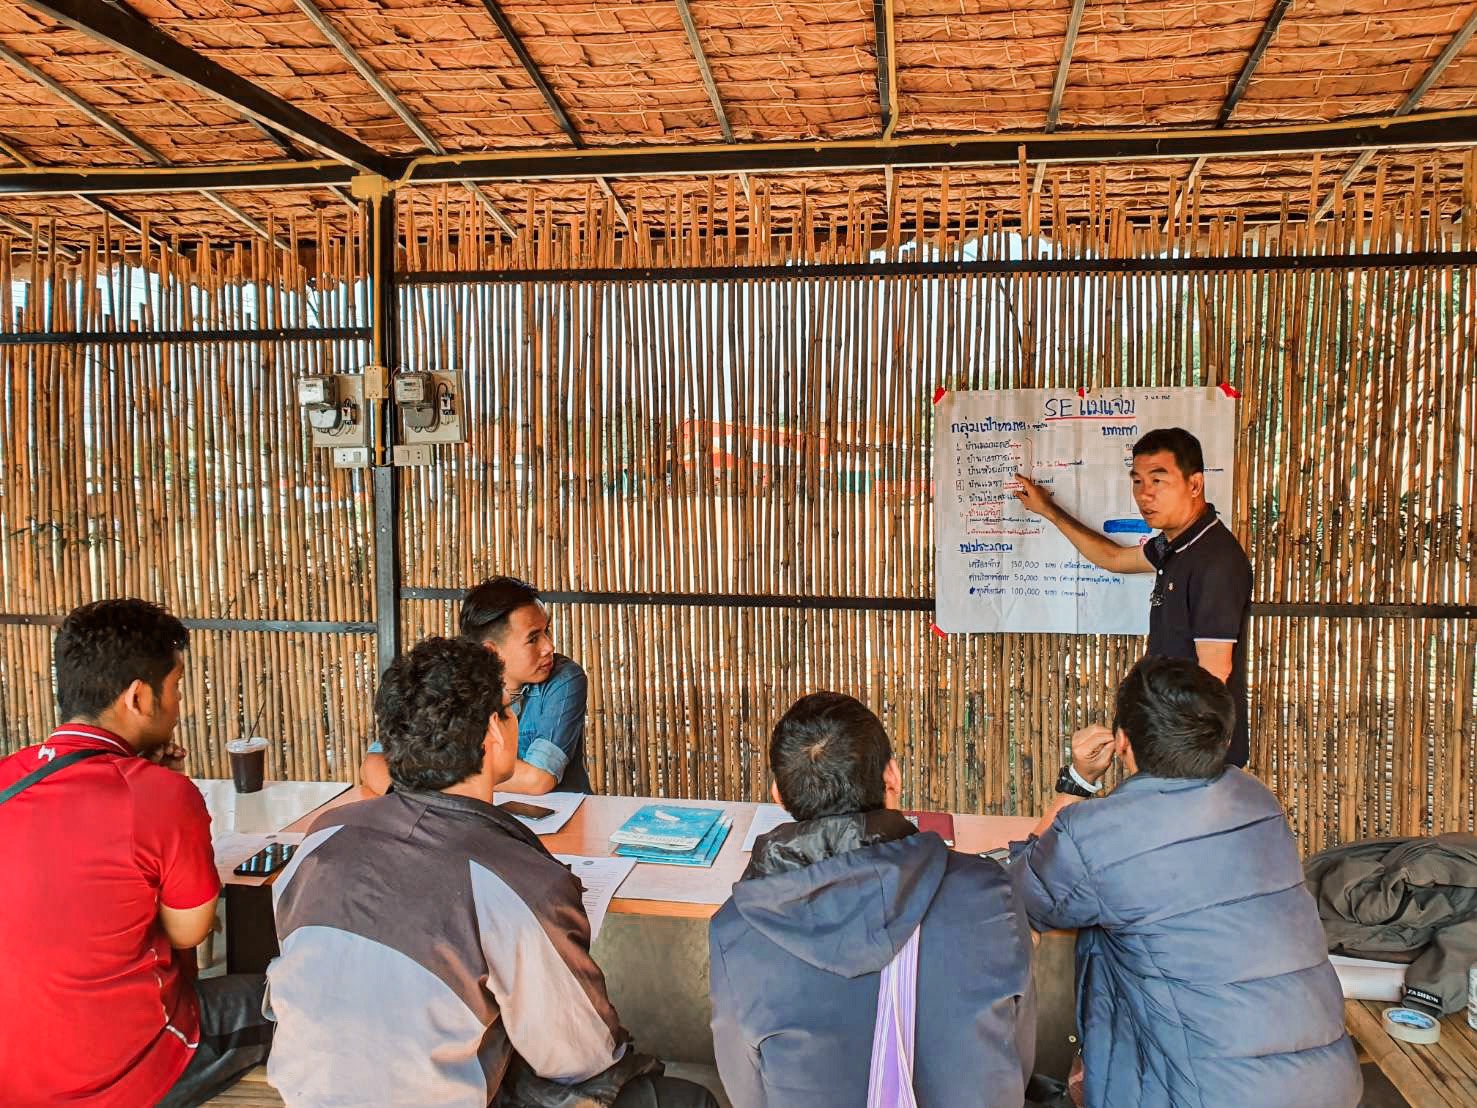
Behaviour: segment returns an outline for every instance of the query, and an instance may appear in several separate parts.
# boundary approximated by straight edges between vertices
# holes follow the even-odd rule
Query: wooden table
[[[341,782],[304,782],[268,781],[259,792],[238,794],[230,779],[192,779],[202,794],[211,817],[213,835],[231,832],[250,834],[304,830],[320,812],[336,804],[359,799],[358,792]],[[232,873],[232,865],[217,866],[223,887],[226,923],[225,939],[227,972],[260,972],[277,952],[269,886],[273,877],[244,877]]]
[[[1468,1025],[1464,1010],[1442,1020],[1440,1042],[1429,1045],[1412,1044],[1391,1038],[1383,1029],[1382,1012],[1391,1005],[1387,1002],[1350,1000],[1346,1002],[1346,1020],[1349,1032],[1413,1108],[1471,1108],[1477,1104],[1477,1032]]]
[[[713,866],[705,869],[639,862],[611,902],[611,913],[708,920],[727,899],[751,857],[741,849],[758,805],[754,803],[597,796],[586,799],[564,827],[541,841],[553,853],[604,857],[615,853],[608,836],[640,807],[657,801],[664,806],[720,807],[732,817],[732,827]],[[1026,837],[1038,821],[1028,817],[955,816],[955,849],[978,853]]]

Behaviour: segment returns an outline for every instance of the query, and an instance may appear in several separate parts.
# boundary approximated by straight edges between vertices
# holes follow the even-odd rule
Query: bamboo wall
[[[356,369],[366,361],[366,343],[239,343],[0,346],[0,472],[0,610],[6,617],[59,615],[89,600],[130,594],[158,601],[183,618],[372,622],[372,533],[367,475],[332,469],[323,453],[309,449],[292,383],[299,374]],[[330,242],[311,271],[290,265],[263,244],[222,251],[199,242],[140,255],[136,237],[94,242],[79,270],[59,270],[0,250],[0,316],[12,331],[295,327],[361,324],[365,314],[356,242]],[[193,630],[183,690],[182,741],[190,748],[192,773],[228,776],[224,745],[261,713],[260,732],[275,740],[271,773],[277,777],[345,778],[357,764],[373,719],[374,635],[250,630]],[[0,624],[0,749],[9,750],[43,739],[54,720],[50,664],[53,627]],[[31,284],[23,306],[15,295],[17,277]]]
[[[401,292],[403,365],[462,372],[471,416],[470,442],[401,477],[403,582],[408,589],[460,589],[493,572],[519,573],[548,590],[854,598],[932,596],[931,404],[935,389],[1226,383],[1242,392],[1234,523],[1256,566],[1259,604],[1470,604],[1477,488],[1476,267],[1466,263],[1307,272],[1256,269],[1234,273],[785,277],[778,266],[882,259],[1287,254],[1474,249],[1473,166],[1414,172],[1415,185],[1387,195],[1383,175],[1311,231],[1297,216],[1319,202],[1317,182],[1270,227],[1199,218],[1193,193],[1170,197],[1154,219],[1100,201],[1089,220],[1068,222],[1047,183],[1008,212],[950,186],[895,197],[891,210],[769,218],[763,189],[714,182],[636,210],[637,236],[594,194],[583,218],[557,221],[529,204],[524,236],[507,243],[450,192],[402,202],[409,276]],[[197,618],[373,620],[369,482],[310,450],[289,383],[310,367],[353,369],[368,357],[362,343],[4,348],[0,613],[56,614],[93,596],[141,593]],[[590,770],[605,791],[758,799],[768,789],[763,754],[772,723],[796,696],[820,687],[853,692],[874,707],[896,738],[909,804],[983,812],[1033,812],[1043,804],[1073,728],[1106,717],[1112,684],[1138,657],[1142,641],[1118,636],[937,636],[925,612],[622,603],[555,604],[556,640],[591,673]],[[1260,614],[1252,624],[1253,765],[1285,800],[1303,843],[1473,826],[1477,745],[1477,625],[1471,619],[1374,617],[1338,606],[1316,615]],[[283,740],[277,775],[350,778],[369,734],[374,642],[368,634],[215,631],[194,634],[185,729],[198,772],[223,773],[221,747],[266,696],[264,734]],[[203,300],[156,295],[142,326],[256,326],[239,289],[251,285],[284,321],[365,322],[356,239],[316,252],[311,273],[265,249],[142,258],[168,289],[201,288]],[[49,723],[49,628],[0,624],[0,724],[6,749],[34,740]],[[450,629],[455,603],[405,600],[405,640]],[[113,326],[84,295],[71,316],[23,318],[15,329]],[[610,268],[713,267],[692,279],[617,279]],[[478,283],[457,271],[583,270]]]
[[[446,197],[421,212],[411,268],[429,275],[403,292],[406,364],[462,371],[473,416],[471,442],[434,471],[409,475],[402,533],[407,588],[462,588],[496,571],[523,575],[546,590],[840,597],[932,596],[931,404],[935,389],[1229,384],[1242,392],[1236,504],[1223,505],[1254,559],[1260,604],[1471,604],[1477,471],[1473,266],[1150,275],[785,278],[778,265],[866,259],[1006,257],[1043,251],[1051,197],[1027,199],[1025,236],[1008,233],[1000,214],[945,186],[939,193],[845,222],[765,224],[762,208],[743,251],[725,232],[745,197],[719,185],[668,206],[661,235],[612,235],[615,217],[593,197],[588,218],[489,249],[476,212]],[[1072,729],[1107,716],[1112,685],[1142,651],[1138,638],[1010,635],[938,637],[927,613],[586,603],[554,607],[556,642],[591,672],[591,775],[604,790],[760,799],[768,788],[763,755],[771,724],[796,696],[820,687],[852,692],[877,709],[899,746],[909,804],[969,811],[1034,812],[1046,801]],[[1253,765],[1285,800],[1304,843],[1474,826],[1474,767],[1477,763],[1477,625],[1470,619],[1260,615],[1252,624]],[[1061,257],[1471,249],[1472,240],[1433,215],[1455,194],[1472,211],[1469,175],[1420,175],[1413,191],[1389,198],[1382,178],[1311,235],[1292,210],[1269,228],[1198,220],[1188,197],[1179,224],[1140,226],[1105,201],[1098,219],[1058,229],[1050,247]],[[455,270],[620,268],[655,267],[656,279],[578,278],[458,283]],[[407,602],[406,640],[452,628],[456,603]],[[917,252],[906,227],[950,216]],[[671,281],[663,268],[716,266],[714,275]],[[776,270],[726,278],[721,269],[758,263]]]

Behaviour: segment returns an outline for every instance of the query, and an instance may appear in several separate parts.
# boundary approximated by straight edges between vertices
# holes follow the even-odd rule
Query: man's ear
[[[1123,730],[1119,729],[1115,731],[1115,753],[1119,762],[1125,771],[1130,774],[1137,773],[1138,769],[1128,737]]]
[[[892,758],[884,769],[883,780],[887,807],[894,808],[899,807],[902,782],[900,769],[895,758]]]
[[[777,782],[772,782],[770,792],[773,803],[783,807],[783,801],[778,789]]]
[[[499,717],[495,713],[489,716],[487,729],[484,735],[483,746],[484,756],[494,758],[501,754],[506,741]]]
[[[132,682],[120,695],[119,699],[115,703],[116,708],[126,714],[131,714],[143,719],[151,718],[154,710],[156,698],[152,685],[141,679]]]
[[[1205,477],[1203,472],[1190,475],[1188,480],[1192,494],[1201,498],[1204,494]]]

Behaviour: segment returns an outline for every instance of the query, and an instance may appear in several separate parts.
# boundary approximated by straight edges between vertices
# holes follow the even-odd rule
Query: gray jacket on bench
[[[1090,1108],[1353,1108],[1360,1100],[1363,1082],[1344,1024],[1341,988],[1327,957],[1316,908],[1304,884],[1296,846],[1279,803],[1264,784],[1237,768],[1210,780],[1131,776],[1108,797],[1065,808],[1045,835],[1017,848],[1011,865],[1036,928],[1079,928],[1077,978],[1078,1023],[1083,1043],[1086,1102]]]

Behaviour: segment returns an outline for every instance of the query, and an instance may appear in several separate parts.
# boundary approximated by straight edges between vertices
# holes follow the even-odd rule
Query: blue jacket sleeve
[[[1011,865],[1027,916],[1037,931],[1089,927],[1102,922],[1102,907],[1086,863],[1068,827],[1062,819],[1063,811],[1041,837],[1031,840],[1013,856]]]

